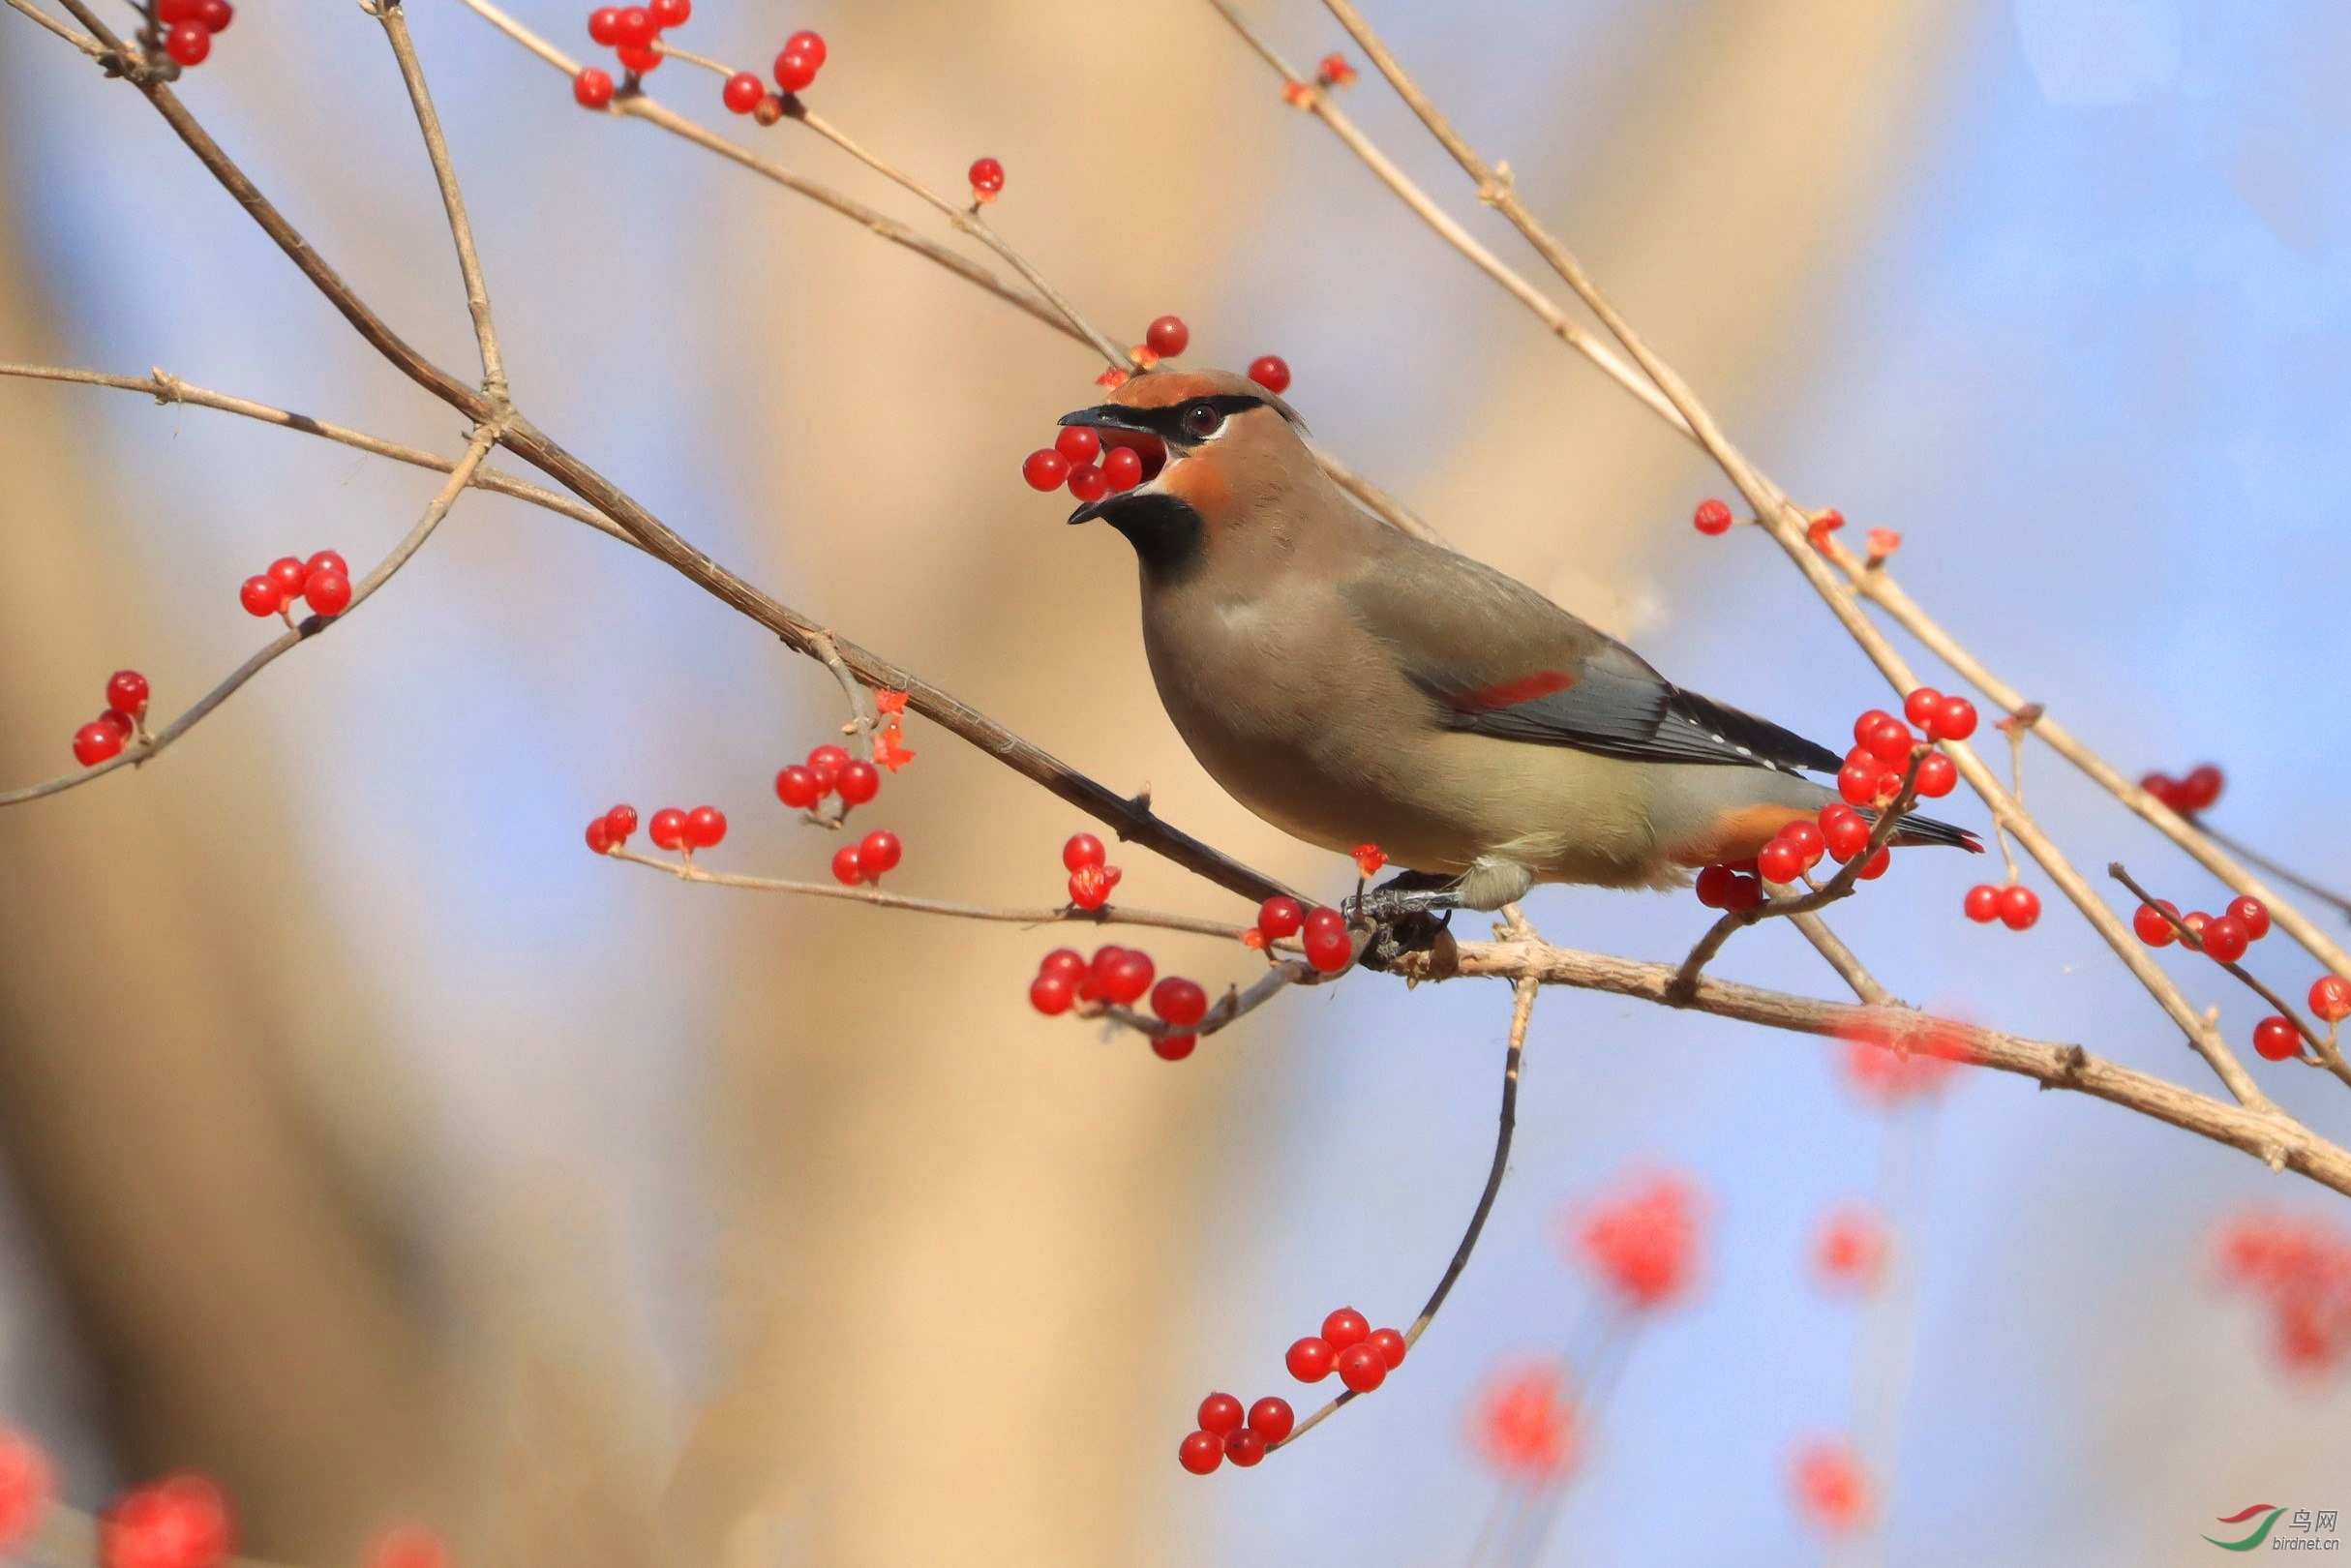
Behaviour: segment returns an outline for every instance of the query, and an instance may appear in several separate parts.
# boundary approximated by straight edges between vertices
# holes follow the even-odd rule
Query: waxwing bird
[[[1127,537],[1138,557],[1144,643],[1158,690],[1173,724],[1209,775],[1251,811],[1299,838],[1342,853],[1369,842],[1408,872],[1415,907],[1497,908],[1544,881],[1642,889],[1681,886],[1697,867],[1753,858],[1787,823],[1813,815],[1838,796],[1797,770],[1837,771],[1839,755],[1765,720],[1675,687],[1632,650],[1503,573],[1390,527],[1356,507],[1311,456],[1294,410],[1256,383],[1223,371],[1158,372],[1134,377],[1102,404],[1063,417],[1142,456],[1144,483],[1077,507],[1070,522],[1104,521]],[[1982,848],[1965,829],[1911,815],[1893,841]]]

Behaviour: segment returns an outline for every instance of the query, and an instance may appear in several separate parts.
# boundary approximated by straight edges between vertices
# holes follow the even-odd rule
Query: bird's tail
[[[1984,854],[1985,848],[1979,837],[1970,830],[1925,816],[1911,814],[1900,819],[1892,843],[1899,846],[1917,845],[1938,845],[1962,848],[1973,854]]]

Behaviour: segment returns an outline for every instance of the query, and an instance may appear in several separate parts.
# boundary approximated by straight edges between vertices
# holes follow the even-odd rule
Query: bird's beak
[[[1134,419],[1131,410],[1116,404],[1105,404],[1067,413],[1056,422],[1061,426],[1086,426],[1103,430],[1148,435],[1156,434],[1148,426]]]
[[[1134,417],[1134,411],[1117,404],[1105,404],[1067,413],[1056,422],[1062,426],[1086,426],[1099,431],[1104,448],[1123,447],[1132,448],[1142,460],[1142,483],[1148,485],[1164,468],[1170,458],[1167,442],[1152,428]],[[1112,492],[1097,500],[1081,504],[1070,515],[1067,522],[1079,525],[1102,516],[1106,509],[1131,492]]]

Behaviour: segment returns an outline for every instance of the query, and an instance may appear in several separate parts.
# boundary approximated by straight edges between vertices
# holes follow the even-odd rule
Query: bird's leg
[[[1444,924],[1460,902],[1457,878],[1406,870],[1372,890],[1345,900],[1341,909],[1351,921],[1367,920],[1376,927],[1365,947],[1361,961],[1369,967],[1384,970],[1402,954],[1428,950],[1447,941]]]

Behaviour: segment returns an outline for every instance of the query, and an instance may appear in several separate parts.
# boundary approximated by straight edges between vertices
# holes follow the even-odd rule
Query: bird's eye
[[[1187,407],[1181,419],[1186,431],[1195,437],[1204,438],[1212,436],[1221,428],[1224,416],[1217,407],[1207,402],[1197,402]]]

